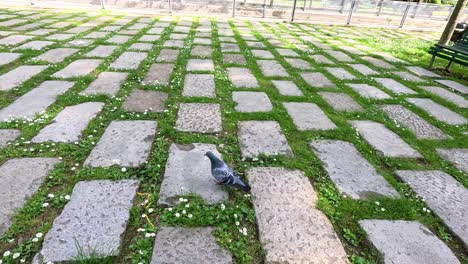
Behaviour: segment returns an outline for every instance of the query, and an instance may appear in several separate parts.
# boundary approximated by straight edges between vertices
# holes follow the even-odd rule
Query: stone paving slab
[[[365,57],[361,57],[361,59],[365,60],[370,63],[376,67],[382,68],[385,69],[394,69],[395,67],[395,66],[383,60],[368,56],[363,56]]]
[[[119,46],[104,45],[100,45],[98,46],[89,52],[84,55],[87,57],[92,57],[105,58],[110,56],[118,47]]]
[[[309,57],[312,58],[316,63],[323,64],[334,64],[334,62],[330,60],[326,57],[322,55],[313,55]]]
[[[333,83],[326,77],[321,73],[319,72],[305,72],[300,74],[301,76],[307,84],[313,87],[322,88],[331,88],[335,87],[335,84]]]
[[[159,54],[156,60],[156,61],[160,62],[162,61],[171,62],[175,62],[177,59],[179,55],[180,51],[175,49],[162,49]]]
[[[122,72],[101,72],[98,76],[85,90],[80,93],[82,95],[92,95],[103,94],[111,96],[115,96],[119,91],[122,84],[128,77],[128,73]]]
[[[439,129],[432,125],[416,114],[415,113],[400,105],[381,105],[380,108],[392,119],[396,122],[406,127],[419,139],[431,139],[438,140],[452,138]]]
[[[284,60],[288,63],[293,67],[297,69],[306,70],[311,70],[312,68],[312,67],[309,62],[302,59],[296,58],[285,58]]]
[[[137,190],[139,186],[139,181],[133,180],[122,180],[118,181],[102,180],[95,180],[93,181],[81,181],[76,184],[71,195],[71,198],[61,213],[54,221],[51,228],[44,238],[42,248],[33,260],[33,264],[38,264],[54,262],[72,261],[78,258],[89,258],[96,255],[103,257],[106,256],[117,256],[120,252],[121,245],[123,242],[123,236],[127,226],[130,217],[130,213]]]
[[[20,85],[34,76],[45,70],[49,66],[39,65],[24,65],[14,69],[0,76],[0,91],[7,91],[12,89]]]
[[[228,67],[230,68],[227,68],[228,77],[233,86],[237,88],[258,88],[259,86],[258,82],[254,75],[251,73],[250,69],[246,68]]]
[[[127,98],[122,107],[125,111],[142,112],[148,111],[151,112],[164,112],[165,108],[165,102],[168,97],[168,93],[157,91],[148,91],[144,90],[134,89],[130,95]]]
[[[342,80],[353,80],[357,78],[346,70],[342,68],[331,67],[327,67],[326,70],[336,78]]]
[[[232,97],[233,101],[236,103],[235,110],[239,112],[245,112],[249,113],[254,112],[267,112],[271,111],[273,107],[271,102],[267,94],[263,92],[233,92]]]
[[[233,263],[232,258],[228,251],[217,244],[213,233],[214,229],[210,227],[184,228],[185,227],[162,227],[156,235],[151,264],[163,264],[172,263],[176,264],[189,263],[205,263],[228,264]]]
[[[200,57],[211,57],[212,55],[213,49],[209,46],[194,45],[191,51],[191,56]]]
[[[354,60],[348,55],[340,51],[329,50],[325,50],[325,52],[337,60],[341,62],[354,62]]]
[[[188,63],[187,64],[187,71],[214,71],[214,65],[212,60],[210,59],[189,59]]]
[[[296,127],[299,131],[314,130],[322,130],[335,129],[336,126],[325,114],[316,104],[303,102],[285,102],[283,104],[294,123]]]
[[[186,132],[211,133],[218,133],[222,131],[222,125],[220,105],[219,104],[199,103],[181,103],[176,122],[175,126],[176,130]]]
[[[288,57],[300,57],[300,55],[296,52],[293,50],[289,49],[277,48],[276,50],[281,56]]]
[[[40,85],[17,99],[12,103],[4,108],[0,109],[0,120],[4,120],[22,118],[30,119],[31,118],[43,111],[48,107],[55,102],[57,96],[62,94],[69,90],[74,84],[73,82],[61,81],[45,81]]]
[[[365,98],[372,99],[388,99],[392,97],[389,95],[377,88],[376,87],[365,84],[353,84],[349,83],[351,84],[346,84],[350,87],[357,93],[361,96]]]
[[[430,99],[418,98],[408,98],[407,100],[428,113],[436,119],[442,122],[452,125],[462,125],[468,123],[468,120],[459,114],[443,106],[436,103]]]
[[[374,78],[375,81],[379,83],[387,89],[391,91],[396,94],[416,94],[416,92],[407,87],[400,83],[390,78]]]
[[[146,85],[168,85],[170,81],[170,77],[175,67],[174,64],[164,63],[154,63],[150,68],[147,73],[142,83]]]
[[[59,142],[72,143],[80,140],[82,132],[85,130],[91,120],[97,116],[104,106],[104,103],[92,102],[88,102],[77,105],[66,107],[52,120],[50,124],[43,128],[39,132],[30,142],[38,143],[50,141],[55,142]]]
[[[183,48],[184,46],[184,41],[182,40],[168,40],[164,42],[163,47],[170,48]]]
[[[468,108],[468,100],[459,95],[442,88],[434,86],[421,86],[421,88],[440,97],[441,98],[454,104],[461,108]]]
[[[356,111],[362,111],[364,110],[352,97],[347,94],[343,93],[325,92],[318,92],[319,95],[330,105],[331,105],[334,110],[339,111],[353,112]]]
[[[51,63],[57,63],[61,62],[66,58],[78,52],[79,50],[80,49],[68,48],[57,48],[48,51],[34,58],[34,60],[39,61],[45,61]]]
[[[52,75],[53,77],[62,78],[70,78],[84,76],[89,74],[95,70],[102,62],[102,60],[94,59],[80,59],[75,61],[74,61],[67,66],[61,70],[57,72]]]
[[[186,74],[185,77],[184,85],[182,93],[183,96],[192,97],[207,97],[214,98],[216,97],[215,84],[215,78],[213,74]]]
[[[31,36],[21,35],[11,35],[4,38],[0,39],[0,45],[11,46],[19,44],[31,39],[35,37]]]
[[[353,67],[354,70],[357,71],[363,75],[367,76],[374,75],[378,74],[378,72],[374,70],[363,64],[352,64],[349,66]]]
[[[85,161],[84,165],[90,167],[110,167],[114,165],[125,167],[138,167],[144,163],[149,157],[152,144],[157,128],[157,123],[154,121],[138,121],[112,121],[91,153]]]
[[[140,43],[136,42],[138,43],[134,43],[127,49],[132,50],[145,51],[149,51],[153,48],[153,44],[147,43]]]
[[[435,235],[427,228],[418,222],[414,221],[405,221],[399,220],[395,221],[387,220],[362,220],[358,222],[368,235],[368,239],[381,254],[385,263],[412,264],[437,264],[441,263],[454,264],[460,263],[451,250]]]
[[[59,159],[51,158],[18,158],[7,160],[0,168],[0,180],[2,184],[0,188],[0,235],[3,235],[8,229],[12,223],[12,220],[16,210],[22,208],[29,198],[36,193],[42,184],[45,178],[48,174],[59,161]]]
[[[401,71],[399,72],[394,72],[392,73],[407,81],[416,82],[424,82],[426,81],[414,75],[407,72]]]
[[[123,44],[127,42],[127,41],[131,39],[131,36],[119,35],[115,35],[110,38],[106,40],[106,42],[114,44]]]
[[[160,36],[158,35],[145,35],[141,36],[138,40],[138,41],[145,42],[154,42],[159,40],[160,38]]]
[[[1,149],[8,146],[8,144],[10,141],[14,141],[21,133],[21,131],[20,130],[12,129],[0,129],[0,149]]]
[[[254,57],[260,58],[263,59],[273,59],[275,58],[273,54],[270,51],[266,50],[251,50],[252,53]]]
[[[203,200],[209,204],[214,204],[219,203],[228,199],[228,194],[221,185],[214,184],[211,172],[211,164],[204,154],[208,151],[212,151],[219,159],[223,157],[217,150],[215,145],[209,144],[194,143],[186,145],[172,144],[169,150],[169,156],[159,194],[158,204],[172,206],[179,204],[179,196],[194,194],[200,196]]]
[[[302,92],[293,81],[281,80],[272,80],[273,85],[277,88],[280,94],[286,96],[303,96],[303,94]]]
[[[347,257],[342,245],[329,220],[316,206],[318,198],[310,182],[302,171],[271,167],[260,167],[247,170],[247,177],[252,188],[252,196],[259,232],[259,237],[265,252],[265,263],[333,263],[337,264],[348,263]]]
[[[234,43],[222,43],[220,44],[222,53],[233,52],[240,52],[240,49],[238,45]]]
[[[76,34],[71,34],[55,33],[57,34],[50,35],[44,38],[44,39],[58,41],[63,41],[68,40],[74,37],[75,35]]]
[[[441,76],[423,68],[416,66],[410,66],[406,67],[408,70],[419,76],[428,77],[442,78],[441,77]]]
[[[451,163],[460,170],[461,170],[468,173],[468,148],[455,148],[447,149],[437,148],[436,150],[439,155],[440,156]]]
[[[370,199],[381,196],[385,196],[393,198],[398,198],[399,194],[375,169],[359,152],[352,143],[338,140],[315,140],[310,143],[311,148],[321,161],[324,168],[342,195],[348,196],[354,199]]]
[[[116,69],[129,70],[133,70],[137,69],[142,61],[147,57],[147,53],[141,52],[123,52],[112,64],[111,62],[110,67]]]
[[[444,222],[449,228],[454,233],[461,239],[465,246],[468,246],[468,223],[466,220],[468,217],[468,190],[461,184],[452,177],[444,172],[440,171],[417,171],[404,170],[400,171],[396,171],[396,175],[410,186],[419,196],[423,197],[425,202]]]
[[[51,45],[56,44],[55,42],[49,41],[42,41],[36,40],[38,41],[33,41],[27,42],[24,44],[14,49],[17,50],[23,50],[27,49],[34,50],[40,50]]]
[[[279,62],[272,60],[257,60],[257,63],[261,70],[264,76],[269,77],[277,76],[280,77],[287,77],[289,76],[287,72],[284,68]]]
[[[398,136],[397,134],[388,129],[382,124],[372,121],[365,120],[363,121],[359,121],[351,121],[350,123],[369,144],[376,149],[377,153],[378,153],[386,157],[416,158],[422,158],[421,154],[415,150]]]
[[[65,45],[68,47],[85,47],[93,44],[94,42],[94,40],[90,39],[76,39],[71,41],[70,41]]]
[[[239,141],[242,157],[247,158],[251,158],[256,157],[261,154],[264,154],[268,156],[277,155],[285,155],[292,156],[293,152],[289,146],[286,138],[282,132],[279,123],[275,121],[243,121],[238,123],[238,133]]]
[[[104,38],[109,35],[109,32],[93,31],[95,32],[92,32],[82,37],[84,38],[88,38],[95,39]]]
[[[438,82],[452,89],[464,94],[468,94],[468,86],[466,86],[457,82],[450,80],[436,80],[436,82]]]
[[[231,63],[243,65],[247,64],[245,57],[241,54],[223,54],[223,61],[226,65],[226,63]]]

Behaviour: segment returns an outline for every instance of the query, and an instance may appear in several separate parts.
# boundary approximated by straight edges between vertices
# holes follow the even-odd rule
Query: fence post
[[[382,8],[384,0],[380,0],[378,4],[378,10],[376,15],[379,16],[380,16],[380,15]]]
[[[104,1],[106,0],[100,0],[102,10],[103,9],[105,9],[105,5]],[[31,1],[32,3],[32,0]]]
[[[451,16],[454,9],[454,6],[450,6],[449,11],[449,13],[446,19],[444,20],[448,21]]]
[[[172,12],[172,0],[168,0],[169,6],[169,11],[172,15],[173,10]]]
[[[295,13],[297,2],[297,0],[294,0],[293,4],[293,8],[291,18],[291,22],[295,21],[294,20]]]
[[[347,21],[346,25],[349,25],[351,21],[352,17],[352,15],[354,11],[356,4],[357,0],[353,0],[351,3],[351,6],[349,12]]]
[[[408,14],[409,10],[411,6],[411,5],[412,4],[408,3],[403,15],[399,28],[403,28],[404,25]]]
[[[236,14],[236,7],[237,1],[235,0],[233,0],[232,13],[232,17],[234,18]]]
[[[414,11],[412,16],[413,20],[416,16],[421,4],[420,0],[414,8]]]
[[[341,4],[340,5],[341,7],[339,12],[342,13],[344,12],[344,8],[346,0],[341,0]]]
[[[266,12],[266,0],[264,0],[263,4],[262,17],[265,18]]]

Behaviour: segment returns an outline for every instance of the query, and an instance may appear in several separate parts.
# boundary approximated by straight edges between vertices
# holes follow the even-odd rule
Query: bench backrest
[[[466,32],[465,32],[460,40],[456,43],[455,42],[455,46],[459,47],[460,48],[467,49],[468,51],[468,31]]]

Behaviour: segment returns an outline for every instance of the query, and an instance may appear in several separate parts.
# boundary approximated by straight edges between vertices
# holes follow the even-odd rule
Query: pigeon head
[[[223,164],[223,163],[219,158],[215,156],[213,152],[209,151],[208,150],[205,154],[205,156],[206,156],[210,159],[212,167],[213,168],[221,167]]]

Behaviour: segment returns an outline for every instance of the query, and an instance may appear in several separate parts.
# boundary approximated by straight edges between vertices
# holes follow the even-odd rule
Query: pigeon
[[[250,192],[251,189],[250,186],[243,182],[228,165],[217,157],[209,150],[205,155],[210,159],[211,163],[211,168],[212,174],[215,179],[216,183],[241,189],[246,192]]]

